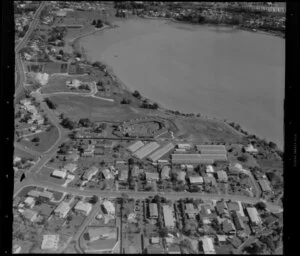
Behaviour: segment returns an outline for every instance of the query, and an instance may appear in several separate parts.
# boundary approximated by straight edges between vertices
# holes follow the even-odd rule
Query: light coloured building
[[[191,145],[189,144],[177,144],[178,149],[190,149],[191,147]]]
[[[65,165],[63,169],[64,169],[69,172],[73,173],[77,168],[77,164],[72,163],[68,163],[70,164]]]
[[[45,190],[42,192],[41,192],[39,196],[42,197],[46,198],[50,200],[53,199],[54,195],[53,197],[53,193]]]
[[[158,181],[159,179],[159,175],[160,174],[156,173],[145,172],[147,182],[148,181]]]
[[[209,158],[203,158],[201,154],[173,154],[171,155],[172,159],[172,163],[175,164],[210,164],[214,163],[214,160]]]
[[[191,184],[196,184],[194,185],[199,184],[203,184],[203,178],[200,176],[191,176],[190,175],[189,180]]]
[[[23,212],[23,216],[28,220],[32,222],[35,222],[37,220],[38,214],[38,213],[34,211],[29,209],[25,209]]]
[[[213,239],[209,237],[205,236],[201,239],[202,243],[202,246],[204,254],[216,254],[213,243]]]
[[[54,211],[54,212],[57,216],[61,218],[65,218],[66,217],[70,210],[70,208],[69,203],[68,203],[64,201],[62,201],[59,205]]]
[[[170,179],[170,172],[171,168],[170,167],[166,165],[166,166],[163,167],[161,173],[161,179],[164,179],[162,180],[166,179]]]
[[[28,192],[27,195],[27,196],[34,197],[39,197],[41,193],[41,192],[36,190],[32,190]]]
[[[152,218],[158,218],[158,211],[157,204],[155,203],[150,203],[149,206],[149,217]]]
[[[228,182],[228,178],[227,173],[223,170],[219,170],[218,172],[217,170],[218,181],[220,182],[224,182],[224,183]]]
[[[92,209],[92,204],[90,203],[80,201],[76,204],[75,209],[75,210],[81,212],[85,215],[88,216]]]
[[[99,170],[97,167],[93,166],[94,167],[91,167],[88,171],[84,173],[84,179],[89,181],[89,180],[93,179],[91,178],[96,175]]]
[[[27,197],[24,202],[24,204],[28,206],[30,208],[32,208],[35,204],[35,199],[32,197]]]
[[[258,182],[263,192],[271,192],[271,188],[269,182],[265,179],[262,179],[258,180]]]
[[[255,147],[251,144],[248,145],[248,146],[244,148],[246,152],[251,153],[258,153],[258,149],[257,148],[253,148]]]
[[[58,248],[59,239],[59,235],[55,234],[57,235],[43,235],[43,239],[41,247],[42,250],[49,250],[56,251]]]
[[[65,179],[67,174],[66,170],[62,170],[64,169],[60,170],[57,169],[52,172],[52,176],[57,178],[64,179]]]
[[[104,178],[108,180],[109,179],[113,179],[114,178],[109,169],[105,168],[107,169],[102,170],[102,175],[103,173]]]
[[[160,147],[160,145],[156,142],[151,142],[147,144],[136,151],[133,155],[134,156],[139,159],[141,160],[142,159]]]
[[[186,175],[187,174],[183,171],[179,171],[181,172],[178,172],[178,178],[177,179],[182,181],[185,182],[186,180],[185,181]]]
[[[164,218],[165,226],[169,228],[174,228],[175,226],[175,220],[173,211],[172,207],[171,207],[168,205],[163,205],[163,214]]]
[[[246,210],[249,217],[252,225],[257,225],[261,224],[261,220],[258,213],[257,209],[254,207],[247,207]]]
[[[134,143],[127,148],[131,153],[132,151],[132,153],[136,151],[140,148],[144,146],[144,143],[142,141],[138,141]]]
[[[119,179],[121,181],[127,181],[128,177],[128,170],[122,170],[120,174]]]
[[[214,169],[212,165],[207,165],[206,168],[206,173],[214,173]]]
[[[161,157],[169,152],[176,147],[175,146],[173,143],[169,143],[167,144],[153,153],[149,156],[148,155],[148,159],[154,162],[155,162],[161,158]]]
[[[115,208],[114,204],[110,201],[109,200],[105,200],[102,204],[105,209],[107,213],[107,214],[111,215],[115,215]]]

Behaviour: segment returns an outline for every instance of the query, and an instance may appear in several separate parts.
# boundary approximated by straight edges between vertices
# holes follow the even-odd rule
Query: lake
[[[231,28],[182,24],[159,20],[131,19],[115,22],[120,27],[113,29],[105,30],[81,39],[80,43],[84,48],[89,59],[93,61],[102,60],[113,68],[116,75],[132,90],[137,90],[146,97],[169,109],[176,110],[186,113],[201,113],[208,116],[225,119],[239,123],[245,130],[262,138],[276,142],[281,149],[283,145],[283,117],[285,50],[285,39],[265,34],[238,30]]]

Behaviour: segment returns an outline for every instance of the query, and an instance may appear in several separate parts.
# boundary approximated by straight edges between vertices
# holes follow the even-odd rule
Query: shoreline
[[[258,136],[255,134],[247,131],[247,129],[242,127],[237,121],[227,120],[227,118],[219,118],[208,115],[204,113],[200,113],[202,119],[212,120],[223,123],[225,126],[230,127],[233,131],[237,133],[243,137],[250,136],[256,136],[260,140],[274,141],[268,140],[266,138]],[[107,73],[116,83],[122,90],[126,90],[128,92],[133,93],[134,90],[132,89],[122,81],[118,78],[113,69],[109,64],[104,61],[102,59],[98,60],[106,66]],[[201,26],[205,25],[211,27],[216,27],[220,26],[233,28],[232,25],[225,24],[220,25],[216,24],[193,24],[186,22],[177,21],[172,18],[167,18],[147,17],[143,18],[137,16],[133,18],[142,19],[148,19],[163,20],[170,21],[175,23],[179,23],[191,25],[196,25]],[[158,108],[157,111],[160,111],[166,114],[171,114],[177,116],[174,112],[177,111],[171,109],[165,108],[160,106],[160,104],[151,99],[148,98],[142,95],[142,99],[146,99],[150,102],[158,104]],[[76,37],[76,44],[80,44],[80,39],[98,31],[94,31]],[[236,124],[240,125],[242,131],[247,132],[247,135],[228,124],[233,121]],[[115,28],[119,26],[108,26],[97,30],[100,31],[109,28]],[[184,117],[189,117],[185,115],[190,113],[184,113],[180,112],[179,116]],[[278,149],[283,151],[284,145],[280,146],[276,143]],[[267,35],[275,36],[274,34],[270,34],[266,32],[263,34],[269,34]],[[194,118],[200,118],[198,117],[196,117],[197,113],[194,113]],[[75,45],[73,41],[72,47],[75,49]],[[244,30],[239,27],[235,28],[236,29]],[[84,47],[82,46],[78,48],[81,48],[85,51]],[[87,62],[91,63],[90,60],[86,59]],[[264,32],[257,31],[256,33],[262,33]],[[127,19],[131,19],[134,17],[130,17]],[[251,28],[249,32],[253,32]],[[247,30],[249,29],[244,29]]]

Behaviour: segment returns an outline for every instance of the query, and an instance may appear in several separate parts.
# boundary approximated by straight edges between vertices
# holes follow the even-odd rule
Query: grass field
[[[29,153],[25,151],[21,150],[17,148],[14,148],[14,156],[18,156],[24,158],[31,158],[35,159],[38,157],[33,155],[32,155]]]
[[[68,64],[63,62],[46,62],[44,68],[44,72],[45,72],[49,74],[58,73],[66,73],[67,71]]]
[[[50,131],[46,131],[38,134],[36,135],[29,136],[26,138],[30,139],[28,141],[24,140],[24,139],[20,141],[20,145],[21,144],[31,149],[41,153],[46,151],[55,143],[58,138],[59,135],[58,130],[56,127],[53,127]],[[31,142],[32,139],[36,137],[39,138],[39,142],[37,143]]]
[[[64,114],[72,119],[77,120],[81,118],[88,118],[94,121],[123,121],[128,119],[135,118],[139,117],[139,115],[133,112],[128,106],[120,105],[118,103],[105,101],[103,100],[90,97],[86,97],[74,95],[54,95],[56,96],[51,96],[51,100],[58,105],[57,111]]]
[[[174,120],[174,121],[177,126],[180,130],[174,135],[180,139],[185,139],[189,141],[204,142],[226,142],[235,143],[243,141],[243,137],[239,135],[231,129],[224,124],[218,121],[199,118],[178,118]]]
[[[43,167],[37,174],[37,176],[40,176],[41,180],[42,180],[53,183],[61,185],[64,184],[65,181],[61,179],[53,177],[51,175],[53,171],[53,169],[45,167]]]

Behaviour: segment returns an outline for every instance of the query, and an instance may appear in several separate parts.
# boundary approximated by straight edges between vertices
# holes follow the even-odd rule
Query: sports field
[[[68,117],[75,120],[79,120],[81,118],[88,118],[93,121],[122,121],[130,119],[140,117],[127,106],[121,105],[115,102],[111,102],[95,98],[76,95],[56,95],[50,97],[53,102],[58,105],[57,111],[64,114]]]

